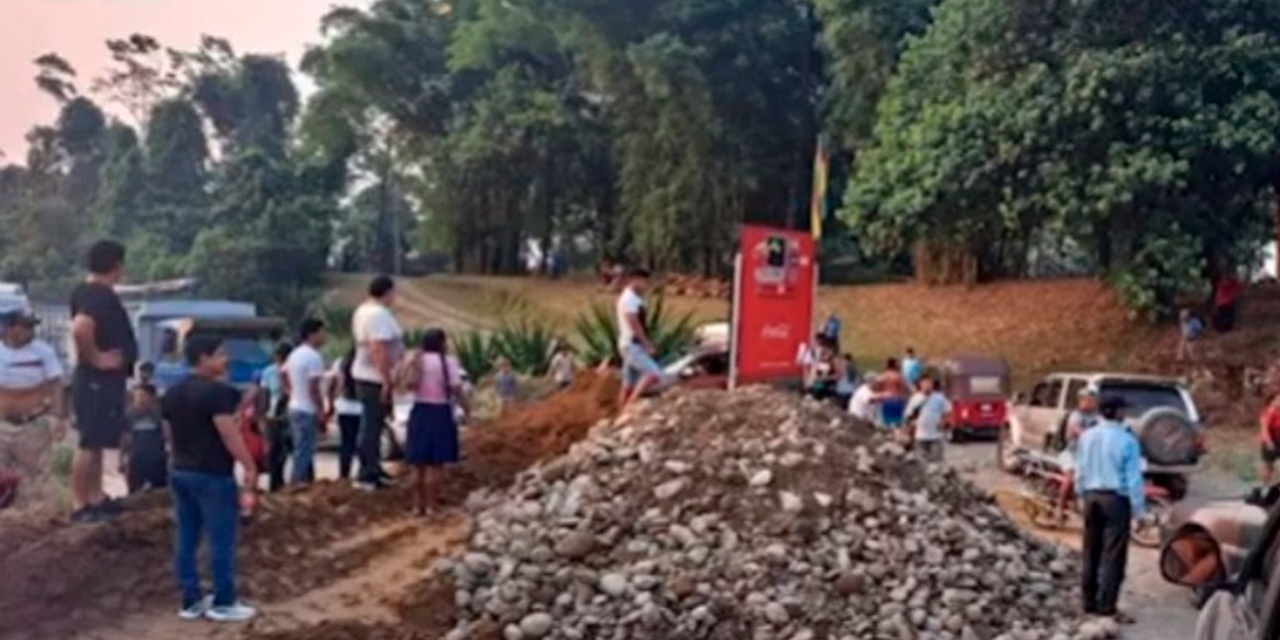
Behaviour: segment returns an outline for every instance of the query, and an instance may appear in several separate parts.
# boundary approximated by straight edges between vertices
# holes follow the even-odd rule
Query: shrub
[[[507,358],[516,372],[539,377],[546,373],[551,352],[559,341],[555,333],[543,325],[533,322],[521,321],[516,324],[504,324],[490,337],[490,346],[494,356]]]

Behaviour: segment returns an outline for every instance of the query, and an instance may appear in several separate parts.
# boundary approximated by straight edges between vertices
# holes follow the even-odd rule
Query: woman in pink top
[[[442,465],[456,463],[459,458],[459,436],[453,403],[460,403],[466,408],[462,387],[464,378],[457,358],[447,354],[447,339],[443,330],[434,328],[425,332],[418,355],[421,359],[421,373],[407,427],[405,460],[413,469],[413,508],[420,516],[426,513],[428,485],[440,488]]]

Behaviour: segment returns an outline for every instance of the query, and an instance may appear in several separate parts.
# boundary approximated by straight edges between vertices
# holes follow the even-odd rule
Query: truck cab
[[[279,318],[248,317],[244,318],[192,318],[168,319],[155,324],[158,347],[152,361],[155,366],[154,383],[162,392],[186,377],[190,371],[183,354],[186,341],[197,335],[213,335],[221,338],[229,359],[228,382],[240,388],[256,381],[261,371],[270,364],[273,344],[283,331],[285,322]]]

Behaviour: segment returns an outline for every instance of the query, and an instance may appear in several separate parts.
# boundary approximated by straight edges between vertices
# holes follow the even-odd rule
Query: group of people
[[[924,362],[911,347],[906,348],[904,359],[887,358],[883,372],[868,372],[859,379],[851,355],[839,350],[838,321],[829,320],[816,336],[810,349],[801,352],[800,361],[806,370],[805,383],[809,394],[820,399],[829,399],[862,422],[897,433],[930,460],[941,461],[944,456],[947,421],[952,406],[941,388],[936,374],[927,370]]]
[[[444,331],[428,329],[414,349],[405,349],[404,333],[393,312],[396,283],[388,276],[375,277],[352,319],[353,348],[329,367],[320,352],[326,341],[326,326],[314,318],[300,323],[296,345],[277,349],[275,362],[248,391],[227,384],[228,357],[219,336],[193,333],[182,346],[191,375],[159,394],[151,379],[151,368],[137,365],[138,347],[128,315],[114,288],[124,277],[125,247],[108,239],[94,244],[87,254],[88,275],[71,296],[71,330],[76,356],[69,406],[64,401],[64,369],[54,349],[34,336],[39,320],[24,308],[0,312],[0,468],[14,470],[22,484],[21,499],[36,500],[49,482],[53,447],[71,423],[78,434],[72,468],[73,522],[88,523],[113,518],[125,507],[103,491],[104,451],[120,448],[131,491],[165,487],[172,493],[175,522],[174,566],[181,592],[180,617],[242,622],[254,616],[256,611],[239,600],[235,584],[235,546],[240,519],[255,510],[263,470],[270,488],[284,486],[286,465],[291,464],[290,482],[305,483],[315,479],[315,450],[323,426],[336,416],[340,436],[339,475],[346,479],[355,471],[357,487],[376,492],[393,482],[383,465],[381,444],[396,393],[413,395],[404,446],[404,462],[412,468],[412,510],[422,514],[430,504],[431,476],[459,459],[458,412],[468,412],[464,370],[448,350]],[[196,567],[197,548],[207,534],[214,593],[204,597]],[[561,363],[554,368],[559,382],[567,369]]]

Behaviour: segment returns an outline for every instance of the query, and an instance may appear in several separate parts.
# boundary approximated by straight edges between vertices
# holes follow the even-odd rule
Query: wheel
[[[1146,548],[1160,548],[1162,541],[1162,532],[1172,516],[1173,507],[1171,502],[1164,498],[1147,498],[1147,512],[1144,517],[1134,522],[1131,537],[1132,542],[1138,546]]]
[[[1016,474],[1022,471],[1022,466],[1021,462],[1016,455],[1016,450],[1012,441],[1012,431],[1010,425],[1006,424],[1000,428],[997,442],[996,451],[997,463],[999,468],[1007,473]]]

